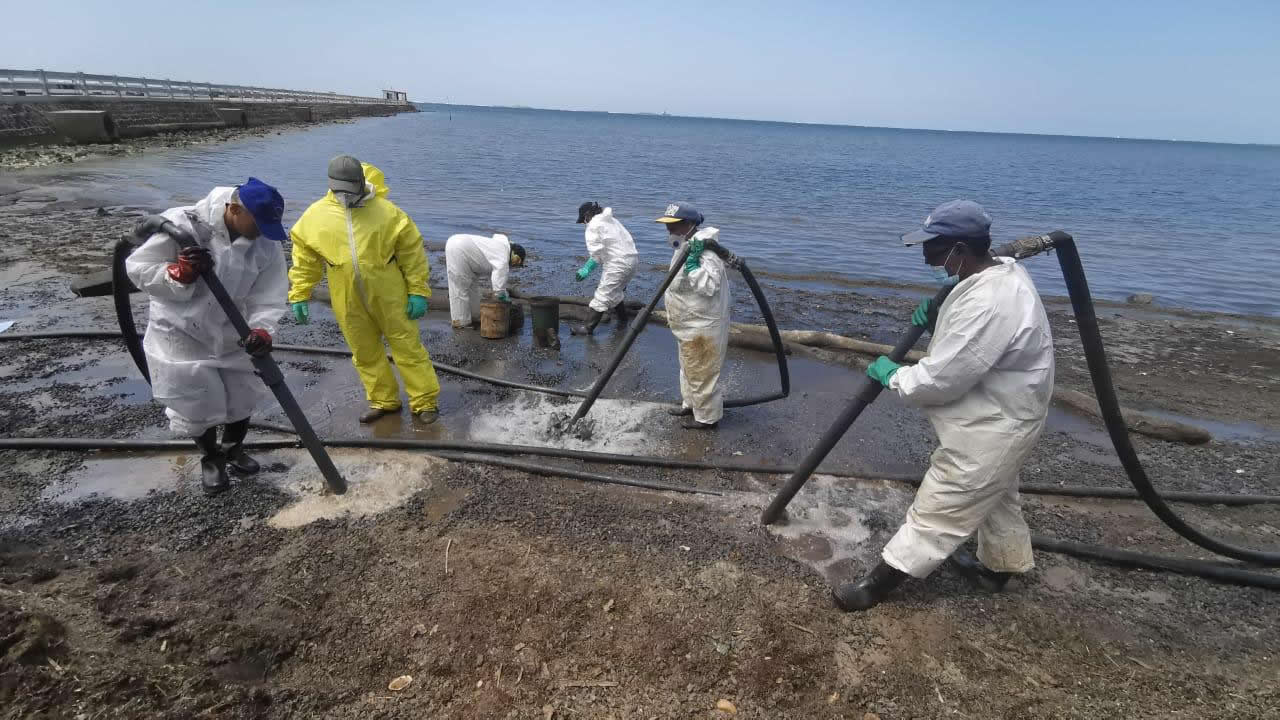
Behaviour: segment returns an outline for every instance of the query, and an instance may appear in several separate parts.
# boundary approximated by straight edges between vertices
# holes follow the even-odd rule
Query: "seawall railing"
[[[407,105],[406,101],[328,93],[148,78],[32,70],[0,69],[0,102],[89,98],[143,100],[174,100],[260,102],[280,103],[289,102],[313,102],[388,105]]]

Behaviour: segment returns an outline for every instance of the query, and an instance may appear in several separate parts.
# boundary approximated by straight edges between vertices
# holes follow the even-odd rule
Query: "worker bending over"
[[[606,312],[614,308],[618,326],[625,324],[629,316],[625,303],[626,287],[635,274],[638,262],[638,255],[631,235],[619,220],[614,217],[612,208],[602,208],[594,201],[580,205],[577,223],[586,224],[585,238],[589,259],[575,274],[576,281],[583,281],[598,267],[604,266],[600,281],[589,305],[591,315],[585,325],[570,328],[574,334],[592,334]]]
[[[673,268],[687,245],[689,249],[687,258],[664,295],[669,325],[678,342],[680,370],[681,409],[670,411],[675,415],[689,415],[680,424],[687,429],[714,429],[724,414],[720,377],[728,345],[730,325],[730,290],[724,262],[713,252],[705,252],[705,242],[718,239],[719,230],[713,227],[698,230],[704,220],[703,215],[686,202],[669,205],[657,222],[666,224],[669,240],[674,248]]]
[[[172,431],[192,437],[201,452],[201,483],[206,494],[215,495],[229,488],[228,467],[240,474],[252,475],[261,468],[243,449],[251,415],[266,392],[263,382],[255,375],[250,356],[270,352],[276,321],[281,315],[280,300],[287,291],[286,268],[280,242],[286,237],[281,222],[284,201],[276,189],[252,177],[239,187],[216,187],[196,205],[169,209],[162,216],[190,233],[199,245],[179,250],[176,240],[164,233],[154,234],[129,256],[124,267],[131,281],[150,298],[149,319],[144,342],[154,398],[165,405]],[[244,342],[200,275],[211,267],[252,330]],[[225,426],[219,443],[218,425]]]
[[[989,256],[991,219],[978,203],[956,200],[938,207],[925,221],[923,229],[903,236],[906,245],[922,243],[924,258],[941,284],[955,286],[939,308],[926,298],[914,312],[912,322],[933,332],[926,357],[914,366],[902,367],[882,355],[868,368],[868,375],[908,402],[925,409],[940,441],[903,525],[882,551],[882,561],[859,581],[833,589],[835,603],[844,610],[864,610],[875,605],[908,577],[924,578],[949,557],[963,575],[991,592],[1001,590],[1012,574],[1030,571],[1033,561],[1029,530],[1022,516],[1017,475],[1045,425],[1054,379],[1054,355],[1048,318],[1032,280],[1012,259],[996,259]],[[959,547],[976,532],[977,557]]]
[[[509,268],[524,266],[526,251],[522,246],[510,242],[505,234],[486,235],[455,234],[447,239],[445,252],[451,319],[453,328],[463,328],[478,324],[484,279],[488,278],[490,291],[497,300],[510,303],[511,294],[508,288]]]
[[[333,158],[328,166],[329,192],[311,205],[291,229],[293,266],[289,274],[292,285],[288,297],[299,325],[309,323],[309,298],[314,287],[327,272],[333,311],[353,356],[353,362],[365,389],[369,410],[360,417],[360,423],[370,423],[401,409],[399,386],[382,346],[384,337],[403,379],[413,417],[429,425],[438,419],[439,382],[429,355],[422,343],[417,322],[426,312],[430,295],[428,262],[422,236],[409,216],[386,197],[390,193],[382,171],[347,154]]]

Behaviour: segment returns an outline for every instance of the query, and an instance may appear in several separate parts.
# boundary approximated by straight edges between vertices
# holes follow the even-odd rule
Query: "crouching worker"
[[[671,204],[657,222],[667,225],[668,239],[674,248],[673,267],[687,244],[690,253],[664,295],[669,325],[678,342],[682,408],[670,411],[676,415],[689,415],[680,424],[687,429],[714,429],[724,414],[720,375],[727,351],[730,327],[730,290],[724,262],[713,252],[705,252],[705,242],[718,239],[719,230],[713,227],[698,230],[704,220],[703,215],[687,203]]]
[[[882,551],[882,560],[864,579],[833,589],[836,604],[845,611],[870,609],[908,577],[924,578],[950,557],[958,572],[986,590],[999,591],[1013,574],[1027,572],[1034,566],[1030,533],[1021,513],[1017,474],[1044,428],[1053,387],[1054,357],[1049,321],[1035,286],[1026,271],[1011,260],[989,257],[991,219],[979,205],[970,201],[956,201],[939,206],[925,221],[924,229],[902,236],[906,245],[922,244],[924,259],[940,283],[955,286],[940,308],[925,299],[913,314],[912,323],[932,331],[926,358],[913,367],[901,367],[882,355],[868,369],[867,374],[906,401],[925,410],[940,441],[903,525]],[[977,557],[959,546],[976,533]]]
[[[510,243],[507,236],[501,233],[490,236],[456,234],[447,238],[445,253],[452,327],[458,329],[478,324],[481,302],[487,277],[489,291],[498,301],[509,302],[512,294],[508,287],[510,268],[524,266],[527,251],[518,244]]]
[[[257,474],[260,465],[243,450],[251,415],[267,390],[255,373],[249,355],[269,352],[287,285],[286,267],[280,243],[286,236],[282,226],[283,198],[273,187],[251,177],[239,187],[218,187],[194,206],[169,209],[162,216],[192,234],[199,246],[180,250],[177,242],[166,234],[154,234],[125,261],[129,279],[151,299],[144,345],[155,399],[165,405],[172,431],[193,437],[201,452],[202,488],[211,496],[229,488],[228,467],[239,475]],[[252,329],[244,344],[200,274],[211,267]],[[225,426],[219,442],[218,426]]]
[[[289,274],[292,285],[288,298],[300,325],[309,322],[308,300],[315,285],[327,271],[333,311],[352,353],[353,363],[365,389],[369,410],[359,418],[361,423],[370,423],[401,409],[400,389],[383,347],[384,337],[403,379],[414,418],[428,425],[438,420],[439,382],[429,355],[422,342],[417,321],[426,313],[430,294],[428,261],[420,231],[406,213],[388,199],[389,190],[381,170],[346,154],[332,158],[328,170],[330,192],[312,204],[291,229],[293,266]]]

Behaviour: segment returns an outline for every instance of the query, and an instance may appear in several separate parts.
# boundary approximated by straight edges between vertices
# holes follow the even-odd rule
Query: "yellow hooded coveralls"
[[[353,363],[364,386],[370,407],[388,410],[400,409],[399,388],[383,348],[384,336],[404,382],[413,413],[436,409],[440,386],[428,353],[423,345],[416,320],[409,319],[405,305],[409,294],[430,298],[429,265],[420,231],[406,213],[385,197],[390,193],[381,170],[365,162],[363,166],[369,193],[359,205],[346,209],[331,191],[310,206],[291,229],[292,253],[290,303],[307,301],[326,268],[333,311],[353,355]]]

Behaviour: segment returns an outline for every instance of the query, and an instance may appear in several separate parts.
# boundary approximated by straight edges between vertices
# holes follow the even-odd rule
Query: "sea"
[[[224,143],[81,164],[55,172],[75,173],[159,206],[194,200],[212,187],[256,176],[278,186],[286,197],[286,220],[294,219],[326,189],[326,162],[337,153],[351,153],[385,171],[393,199],[411,215],[429,242],[439,245],[452,233],[506,233],[529,250],[532,262],[563,271],[545,292],[584,294],[571,275],[585,257],[582,228],[575,223],[578,204],[590,200],[611,207],[629,229],[646,264],[665,265],[672,255],[662,226],[652,221],[673,201],[692,202],[721,233],[721,241],[773,282],[825,287],[858,282],[927,285],[931,277],[918,248],[906,248],[899,240],[940,203],[959,198],[975,199],[992,214],[995,243],[1061,228],[1076,237],[1095,298],[1115,300],[1149,293],[1160,306],[1252,315],[1280,316],[1280,146],[898,129],[511,108],[423,105],[420,112],[246,138]],[[1050,256],[1025,261],[1043,295],[1066,295],[1057,264]]]

